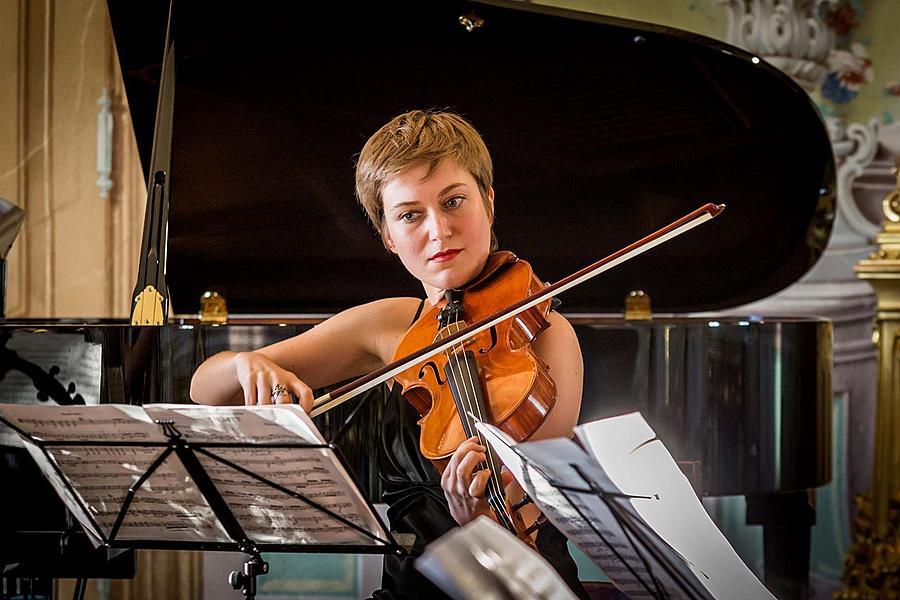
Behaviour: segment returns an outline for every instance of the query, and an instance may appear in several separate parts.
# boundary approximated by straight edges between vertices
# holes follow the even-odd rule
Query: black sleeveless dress
[[[419,415],[401,395],[399,385],[395,386],[386,398],[383,413],[381,440],[377,448],[378,473],[383,485],[383,501],[389,505],[388,514],[390,525],[393,532],[415,535],[415,542],[409,556],[399,557],[391,555],[385,556],[382,586],[373,596],[376,600],[417,600],[423,598],[438,600],[449,598],[413,567],[413,563],[427,545],[458,525],[451,514],[440,483],[440,476],[431,462],[423,457],[419,449]],[[578,579],[576,566],[568,551],[565,537],[547,521],[538,532],[536,543],[541,555],[550,563],[579,598],[587,599],[588,595]]]

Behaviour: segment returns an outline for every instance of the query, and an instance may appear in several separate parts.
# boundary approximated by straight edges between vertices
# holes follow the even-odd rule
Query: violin
[[[476,356],[483,348],[488,355],[493,340],[491,331],[515,354],[515,349],[525,347],[539,332],[549,310],[546,306],[528,314],[531,309],[548,302],[553,297],[598,275],[719,215],[726,206],[707,203],[662,228],[553,284],[538,289],[529,278],[529,287],[507,306],[483,317],[467,315],[463,320],[451,311],[434,335],[436,340],[406,356],[314,400],[310,416],[316,416],[418,365],[420,370],[434,371],[437,380],[438,362],[434,360],[434,368],[426,367],[427,359],[448,351],[454,365],[450,367],[455,385],[462,381],[475,380],[473,367],[466,375],[466,353],[458,350],[471,350]],[[541,379],[534,387],[534,394],[545,399],[532,401],[532,393],[523,394],[521,402],[513,399],[515,410],[485,405],[483,416],[490,415],[490,419],[499,419],[500,429],[517,428],[514,438],[525,439],[534,432],[549,412],[555,400],[555,391],[545,393],[541,388],[554,389]],[[430,455],[437,457],[450,455],[456,448],[449,440],[455,427],[453,419],[443,414],[425,419],[445,423],[448,429],[433,433],[425,440]],[[490,259],[488,267],[469,287],[475,290],[500,267],[492,268]],[[411,385],[411,395],[421,408],[427,408],[428,396],[422,391],[415,391]],[[501,337],[499,324],[510,319],[517,321],[506,330],[505,337]],[[492,399],[507,395],[482,389],[482,399]],[[471,408],[478,408],[465,403],[464,412],[477,415]],[[508,513],[498,502],[494,512]],[[442,367],[445,377],[449,377],[446,366],[450,359]],[[500,474],[496,464],[491,467],[492,473]],[[510,531],[520,532],[518,526],[514,524]],[[487,379],[505,379],[496,374]],[[518,507],[517,503],[510,507],[514,513]],[[455,399],[453,415],[458,414]],[[408,344],[403,347],[408,350],[414,344]],[[535,371],[536,381],[542,377]],[[540,361],[535,359],[535,365],[540,367]],[[460,444],[468,436],[458,439]]]
[[[530,438],[551,411],[556,401],[556,389],[547,367],[533,352],[531,344],[549,325],[547,318],[551,303],[549,299],[472,337],[458,342],[443,352],[411,367],[395,376],[404,396],[420,414],[420,447],[422,454],[443,471],[449,457],[466,439],[477,435],[475,422],[491,422],[519,442]],[[492,253],[481,275],[462,290],[447,290],[444,300],[423,313],[401,339],[395,351],[394,359],[446,338],[464,328],[469,319],[477,320],[543,289],[544,285],[534,274],[529,264],[506,252]],[[486,498],[500,524],[530,544],[537,525],[518,510],[528,504],[510,505],[499,475],[501,464],[488,444],[486,448],[486,466],[491,471],[486,490]]]

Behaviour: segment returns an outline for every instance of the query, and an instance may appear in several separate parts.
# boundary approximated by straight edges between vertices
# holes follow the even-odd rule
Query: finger
[[[485,459],[485,455],[477,452],[471,452],[460,463],[456,470],[456,476],[453,488],[456,493],[462,494],[466,493],[472,481],[477,465]]]
[[[501,478],[504,489],[516,480],[512,473],[504,466],[501,470]]]
[[[246,406],[255,405],[257,402],[257,388],[254,382],[248,380],[241,383],[244,394],[244,400]]]
[[[469,478],[476,471],[479,464],[486,460],[486,456],[484,452],[473,450],[466,454],[464,458],[460,461],[457,467],[457,473],[465,473]]]
[[[452,454],[445,470],[450,470],[455,471],[461,461],[467,454],[473,450],[481,450],[483,449],[474,444],[471,439],[463,442]]]
[[[491,473],[490,469],[484,469],[475,474],[468,488],[468,494],[475,498],[484,498],[486,494],[486,489]]]
[[[291,395],[287,386],[279,380],[279,375],[272,373],[270,380],[270,386],[271,392],[270,397],[273,404],[280,404],[291,403]]]
[[[451,459],[456,458],[458,463],[468,455],[469,453],[474,452],[484,453],[486,450],[485,446],[470,438],[462,443],[457,449]]]
[[[261,374],[257,378],[257,403],[260,405],[271,404],[272,400],[271,395],[271,388],[268,379]]]
[[[442,488],[449,491],[453,489],[455,484],[450,481],[456,478],[456,473],[460,463],[472,450],[484,452],[485,448],[475,443],[474,438],[470,438],[463,442],[451,456],[441,475],[441,484]]]
[[[312,409],[314,404],[314,395],[310,387],[298,380],[296,380],[291,387],[292,392],[305,412],[309,413]]]

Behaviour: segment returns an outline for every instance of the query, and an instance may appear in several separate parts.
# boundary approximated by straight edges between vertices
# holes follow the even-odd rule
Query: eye
[[[445,206],[449,208],[455,208],[461,205],[464,200],[464,196],[455,196],[450,198],[445,202]]]
[[[410,211],[399,214],[398,220],[408,222],[414,221],[417,217],[417,213]]]

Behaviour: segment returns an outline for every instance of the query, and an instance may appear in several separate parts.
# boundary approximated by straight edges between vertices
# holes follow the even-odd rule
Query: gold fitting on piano
[[[633,290],[627,295],[625,303],[625,320],[648,320],[652,319],[651,300],[649,296],[643,290]]]
[[[201,323],[214,324],[224,324],[227,322],[228,314],[227,306],[225,298],[217,292],[213,291],[207,291],[200,297],[200,310],[198,314]]]
[[[163,297],[152,285],[148,285],[145,289],[141,291],[135,299],[132,317],[132,325],[137,326],[160,326],[165,323],[166,315],[165,316],[166,308]]]
[[[470,33],[484,25],[484,21],[473,12],[469,12],[464,15],[462,15],[458,18],[458,22]]]

